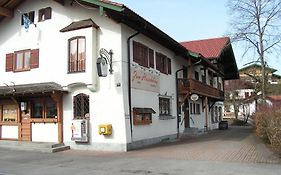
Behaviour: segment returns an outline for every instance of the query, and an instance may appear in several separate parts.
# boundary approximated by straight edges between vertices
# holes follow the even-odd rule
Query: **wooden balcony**
[[[213,98],[219,100],[224,100],[224,92],[220,90],[209,85],[203,83],[199,81],[191,79],[178,79],[178,91],[180,95],[196,93],[196,94]]]

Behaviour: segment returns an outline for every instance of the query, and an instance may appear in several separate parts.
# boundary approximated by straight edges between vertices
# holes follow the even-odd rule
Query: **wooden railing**
[[[224,92],[220,90],[209,85],[203,83],[199,81],[191,79],[178,79],[178,88],[179,94],[196,93],[196,94],[205,96],[210,97],[221,100],[225,99],[224,98]]]

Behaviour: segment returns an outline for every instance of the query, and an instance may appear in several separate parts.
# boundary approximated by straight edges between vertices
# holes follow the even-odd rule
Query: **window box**
[[[167,120],[174,119],[177,117],[170,115],[160,115],[159,118],[159,120]]]

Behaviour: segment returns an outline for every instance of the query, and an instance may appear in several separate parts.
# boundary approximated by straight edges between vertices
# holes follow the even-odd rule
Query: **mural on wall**
[[[131,66],[131,84],[132,88],[138,89],[155,92],[159,93],[160,90],[159,81],[160,74],[159,73],[155,71],[150,69],[146,69],[139,66]]]

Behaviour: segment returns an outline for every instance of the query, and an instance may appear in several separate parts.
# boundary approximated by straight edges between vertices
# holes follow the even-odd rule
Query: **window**
[[[215,118],[214,111],[214,107],[212,107],[210,111],[211,115],[211,122],[214,123],[215,123]]]
[[[171,115],[170,106],[170,99],[168,98],[164,98],[160,97],[159,100],[159,115]]]
[[[141,43],[134,41],[133,44],[133,61],[137,63],[142,66],[147,67],[155,68],[154,67],[154,51],[148,47],[144,45]]]
[[[34,68],[38,68],[39,66],[39,49],[35,49],[31,50],[30,49],[28,50],[17,51],[15,52],[6,54],[6,72],[12,71],[16,72],[23,71],[27,71]]]
[[[57,106],[55,102],[50,98],[36,98],[38,99],[33,99],[31,102],[32,114],[31,118],[36,119],[52,119],[57,118]]]
[[[167,74],[171,74],[172,70],[171,69],[171,59],[164,55],[164,54],[157,52],[156,53],[156,69],[160,71],[162,73]]]
[[[47,8],[40,9],[39,11],[39,15],[38,20],[39,22],[44,21],[50,19],[51,19],[52,14],[52,10],[51,7],[47,7]]]
[[[196,114],[197,115],[201,113],[200,108],[200,104],[194,103],[190,103],[190,114]]]
[[[223,117],[222,111],[222,107],[220,107],[218,108],[219,118],[219,122],[222,121],[222,115]]]
[[[190,114],[194,114],[193,105],[193,103],[190,103],[190,108],[189,106],[190,112]]]
[[[195,80],[198,80],[199,82],[199,74],[196,70],[195,72]]]
[[[81,119],[88,118],[89,116],[89,96],[85,94],[79,94],[75,96],[74,97],[73,103],[74,119]]]
[[[245,98],[249,97],[250,95],[250,93],[249,92],[245,92]]]
[[[215,110],[215,122],[218,122],[219,113],[218,112],[218,107],[216,105]]]
[[[30,12],[22,14],[21,19],[21,25],[24,25],[24,16],[27,17],[30,21],[30,23],[34,23],[35,12],[33,11]]]
[[[144,125],[152,123],[152,113],[155,114],[156,112],[151,108],[133,108],[133,117],[134,117],[133,121],[134,125]]]
[[[5,104],[1,105],[0,103],[0,118],[2,122],[17,122],[18,114],[18,106],[15,104]]]
[[[68,71],[69,73],[78,72],[85,72],[86,62],[86,41],[85,37],[77,37],[69,39],[69,54]]]
[[[195,104],[195,114],[200,114],[200,104]]]
[[[209,70],[209,76],[210,86],[213,86],[214,85],[213,76],[213,72],[210,72]]]
[[[25,51],[21,51],[15,52],[15,71],[19,71],[28,70],[30,69],[30,59],[31,55],[30,50],[23,50]]]

